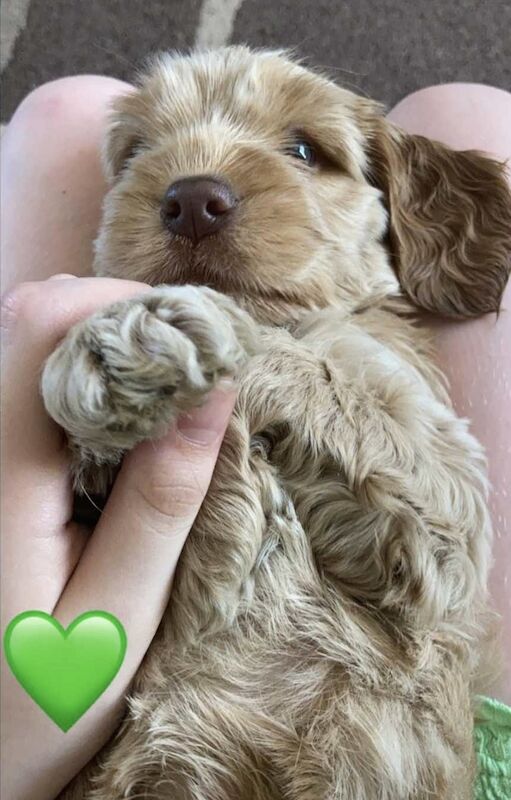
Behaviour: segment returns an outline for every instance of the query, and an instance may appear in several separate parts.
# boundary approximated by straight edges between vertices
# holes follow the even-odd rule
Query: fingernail
[[[210,394],[206,403],[202,406],[180,416],[177,425],[177,430],[187,441],[204,446],[213,444],[225,430],[227,422],[233,407],[235,398],[235,388],[232,381],[222,380]]]
[[[77,276],[71,274],[65,273],[58,273],[54,275],[53,275],[48,278],[49,281],[56,280],[75,279],[76,277]]]
[[[237,386],[235,380],[229,376],[221,378],[215,388],[224,392],[237,392]]]

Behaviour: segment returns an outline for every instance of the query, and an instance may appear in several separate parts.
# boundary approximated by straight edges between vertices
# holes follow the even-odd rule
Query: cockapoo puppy
[[[209,491],[181,557],[170,604],[138,676],[120,733],[64,793],[64,798],[184,800],[469,800],[474,775],[473,698],[481,661],[491,534],[482,449],[453,411],[414,313],[419,308],[459,318],[497,310],[510,271],[511,197],[501,164],[474,152],[457,152],[388,124],[378,104],[349,92],[278,53],[232,47],[209,53],[156,57],[133,91],[116,99],[104,151],[111,185],[96,246],[95,273],[145,281],[155,286],[148,294],[114,304],[73,328],[45,366],[42,386],[48,412],[68,433],[78,488],[104,492],[123,455],[141,440],[159,435],[178,414],[200,403],[222,376],[236,374],[240,392]]]

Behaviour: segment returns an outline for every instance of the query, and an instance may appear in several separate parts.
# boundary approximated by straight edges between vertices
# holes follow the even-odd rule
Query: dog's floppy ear
[[[144,137],[141,115],[141,99],[138,91],[134,90],[118,96],[112,102],[109,114],[107,130],[103,145],[102,158],[104,171],[109,181],[114,182],[132,157],[143,147]]]
[[[365,126],[371,179],[384,193],[390,217],[389,244],[396,271],[403,289],[416,305],[433,312],[456,317],[467,317],[498,310],[511,269],[511,190],[506,179],[504,165],[475,151],[456,152],[438,142],[416,135],[409,135],[376,114]]]

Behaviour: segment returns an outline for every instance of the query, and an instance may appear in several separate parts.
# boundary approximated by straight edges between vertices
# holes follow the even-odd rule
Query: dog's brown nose
[[[186,237],[196,243],[203,238],[214,234],[225,225],[237,203],[237,199],[227,183],[212,178],[202,177],[191,177],[179,180],[172,184],[167,191],[163,199],[161,212],[164,223],[172,233]]]

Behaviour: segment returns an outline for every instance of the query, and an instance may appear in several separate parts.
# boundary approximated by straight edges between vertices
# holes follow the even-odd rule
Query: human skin
[[[493,550],[494,563],[490,578],[490,589],[495,607],[502,619],[502,649],[505,659],[502,674],[491,691],[499,699],[511,705],[511,541],[511,282],[508,282],[499,315],[489,315],[464,322],[428,321],[435,330],[439,364],[450,382],[450,393],[457,413],[470,419],[472,430],[486,449],[491,486],[490,505],[495,535]],[[436,139],[458,150],[478,149],[494,156],[504,162],[511,158],[511,94],[502,90],[477,84],[448,84],[422,90],[407,97],[391,111],[389,118],[408,131]],[[511,172],[508,164],[508,176],[511,183]]]
[[[73,522],[69,455],[61,429],[45,413],[38,385],[43,363],[72,325],[113,301],[146,291],[147,285],[121,280],[61,276],[45,281],[23,283],[4,296],[2,311],[2,443],[1,454],[2,604],[2,632],[16,614],[34,608],[54,615],[65,627],[82,612],[97,608],[116,615],[125,628],[128,645],[124,662],[113,682],[86,714],[65,734],[26,695],[2,659],[2,754],[1,793],[3,800],[51,800],[107,741],[119,723],[130,684],[150,644],[169,600],[174,573],[180,553],[206,493],[236,394],[229,382],[212,392],[205,406],[181,417],[161,439],[141,444],[126,457],[98,525],[92,532]]]
[[[173,571],[184,540],[206,490],[221,439],[221,431],[210,444],[196,445],[172,430],[156,447],[141,444],[127,459],[106,510],[91,539],[69,522],[71,502],[67,459],[60,432],[44,413],[38,393],[38,377],[42,362],[71,324],[105,304],[144,289],[142,284],[93,278],[81,282],[71,277],[45,282],[53,274],[91,275],[92,243],[100,220],[102,199],[107,189],[102,173],[99,154],[108,103],[115,94],[131,90],[129,85],[96,75],[58,80],[37,89],[21,104],[2,139],[2,287],[4,291],[21,282],[30,282],[6,296],[3,320],[8,339],[4,351],[3,387],[4,459],[3,513],[4,625],[17,613],[31,607],[51,611],[65,624],[82,611],[98,606],[118,615],[128,628],[129,654],[118,677],[92,709],[65,735],[59,732],[7,674],[4,681],[6,723],[2,798],[42,800],[53,797],[102,744],[116,724],[130,680],[149,643],[169,597]],[[509,496],[511,430],[509,410],[511,317],[504,309],[497,321],[493,315],[467,323],[436,323],[440,364],[450,379],[455,408],[472,419],[473,429],[487,448],[493,485],[491,506],[497,534],[491,588],[496,607],[506,616],[504,648],[511,652],[511,627],[507,583],[511,561]],[[390,118],[412,133],[423,133],[458,148],[477,147],[504,159],[511,153],[511,95],[486,87],[458,84],[428,89],[407,98],[390,113]],[[189,503],[172,524],[146,498],[151,484],[137,485],[137,478],[164,469],[165,484],[178,501],[190,475],[190,458],[198,472],[187,492]],[[215,419],[225,428],[234,393],[213,397],[212,416],[200,424],[209,431]],[[501,700],[511,700],[511,679],[509,675],[494,692]],[[154,559],[146,560],[147,537],[152,541]],[[139,498],[147,516],[130,505]],[[511,307],[509,286],[502,307]],[[126,525],[133,547],[126,547]],[[166,535],[153,536],[163,524]],[[141,514],[136,530],[129,525]],[[138,598],[144,594],[143,615]],[[72,581],[65,583],[78,562]]]

